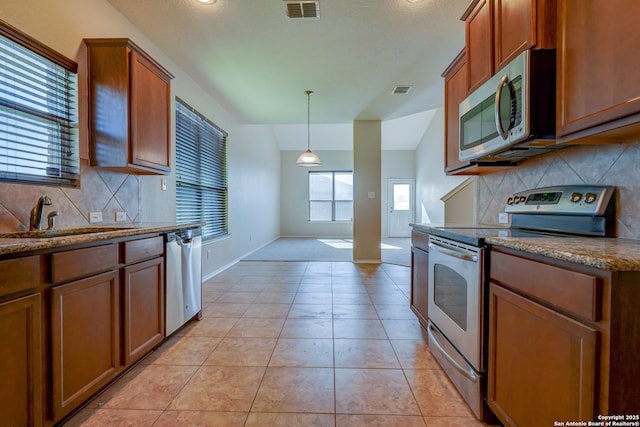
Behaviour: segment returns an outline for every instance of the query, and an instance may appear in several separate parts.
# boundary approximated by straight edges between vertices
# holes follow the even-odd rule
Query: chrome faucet
[[[47,195],[43,195],[38,198],[38,200],[36,204],[31,211],[30,216],[30,230],[42,230],[42,223],[43,209],[46,204],[48,206],[52,204],[51,199]]]

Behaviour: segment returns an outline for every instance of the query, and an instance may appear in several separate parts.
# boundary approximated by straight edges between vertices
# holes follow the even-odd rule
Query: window
[[[227,209],[228,199],[226,154],[227,148],[226,139],[228,134],[178,98],[176,98],[176,215],[178,223],[183,223],[203,221],[207,223],[203,228],[203,238],[212,238],[228,234],[228,214]]]
[[[351,221],[353,214],[353,175],[352,171],[326,171],[322,172],[309,172],[309,221]]]
[[[75,186],[79,177],[79,160],[77,130],[77,64],[0,20],[0,181],[20,182],[69,186]]]

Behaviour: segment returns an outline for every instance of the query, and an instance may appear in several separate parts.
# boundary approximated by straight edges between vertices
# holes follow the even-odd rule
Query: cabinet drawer
[[[590,320],[596,321],[600,320],[601,310],[601,292],[602,284],[601,279],[590,275],[498,252],[492,250],[490,273],[491,279],[499,282],[504,285],[536,297]]]
[[[51,274],[53,283],[58,283],[101,272],[118,266],[118,247],[116,243],[112,244],[94,247],[61,252],[52,254],[52,263]]]
[[[42,283],[42,279],[41,260],[40,256],[32,256],[22,258],[0,261],[0,296],[7,295],[32,288],[36,287]]]
[[[164,241],[162,236],[155,237],[125,242],[124,245],[124,262],[127,264],[133,263],[141,260],[163,255],[164,251]]]
[[[411,237],[412,241],[412,245],[424,251],[428,252],[429,236],[429,234],[413,230],[412,229],[412,233]]]

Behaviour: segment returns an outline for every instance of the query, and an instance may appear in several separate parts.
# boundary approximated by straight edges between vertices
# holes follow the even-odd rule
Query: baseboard
[[[352,240],[354,236],[319,236],[315,235],[311,236],[303,235],[282,235],[278,237],[281,238],[293,238],[314,239],[333,239]]]
[[[219,274],[227,269],[231,267],[241,260],[241,258],[238,258],[221,267],[205,276],[202,277],[202,281],[203,283]]]
[[[268,245],[276,240],[280,238],[279,236],[267,242],[253,250],[233,260],[221,267],[217,269],[205,276],[203,276],[202,281],[204,282],[221,273],[232,266],[241,261],[246,257]]]
[[[365,264],[363,263],[372,264],[380,264],[382,263],[381,259],[355,259],[351,262],[358,264]]]

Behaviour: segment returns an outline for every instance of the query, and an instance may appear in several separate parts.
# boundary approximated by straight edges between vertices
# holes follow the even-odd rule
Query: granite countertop
[[[499,232],[492,232],[491,230],[508,229],[498,225],[477,224],[474,230],[474,225],[436,224],[410,224],[414,229],[431,234],[443,233],[441,229],[464,229],[469,230],[467,234],[484,239],[486,243],[496,247],[503,247],[518,250],[524,252],[612,271],[640,271],[640,240],[593,237],[574,237],[546,235],[532,236],[513,236],[503,235]],[[458,230],[454,233],[461,233],[465,230]]]
[[[521,251],[607,270],[616,271],[640,271],[640,241],[628,239],[579,237],[560,237],[546,236],[544,237],[490,237],[485,240],[488,244],[514,249]]]
[[[143,223],[125,224],[121,225],[117,224],[101,224],[96,226],[92,225],[83,227],[76,227],[67,230],[61,229],[54,231],[63,233],[66,231],[72,232],[72,234],[53,237],[26,237],[16,234],[19,237],[8,237],[8,233],[4,233],[0,232],[0,256],[47,249],[118,238],[147,234],[148,233],[161,233],[203,226],[205,224],[201,222],[195,222],[186,224],[166,223]],[[104,231],[95,231],[104,227]]]

